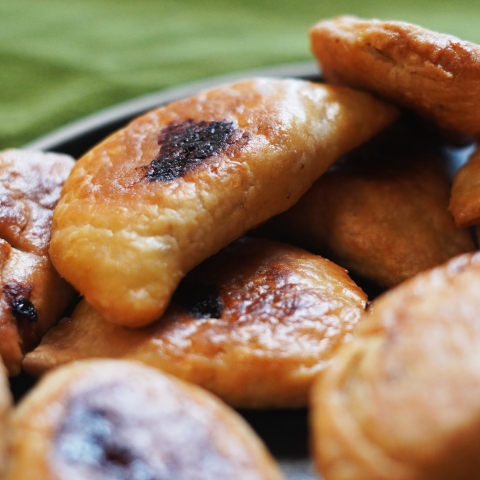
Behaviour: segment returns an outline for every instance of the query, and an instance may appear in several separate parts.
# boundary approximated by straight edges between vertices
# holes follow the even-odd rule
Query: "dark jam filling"
[[[233,134],[235,130],[231,122],[224,121],[204,122],[206,121],[196,122],[192,118],[180,123],[172,123],[161,131],[158,140],[160,147],[159,156],[152,161],[145,176],[151,181],[170,181],[185,175],[196,166],[208,158],[218,153],[231,143]]]
[[[38,322],[38,315],[34,306],[30,300],[24,297],[19,297],[14,299],[12,303],[12,310],[14,317],[18,320],[27,320],[31,322]]]
[[[8,282],[3,287],[3,293],[6,301],[10,308],[11,314],[15,321],[18,333],[21,339],[21,347],[24,352],[29,351],[36,347],[40,338],[38,319],[38,314],[34,305],[29,298],[33,289],[33,285]]]
[[[174,296],[174,300],[191,315],[196,318],[220,318],[224,305],[220,295],[220,291],[217,286],[188,281],[182,281]]]
[[[38,322],[38,315],[35,307],[28,297],[32,288],[31,286],[27,286],[15,283],[7,283],[3,289],[11,308],[12,314],[17,321]]]
[[[66,463],[73,467],[83,467],[92,468],[96,473],[94,478],[114,478],[120,480],[155,480],[160,477],[155,475],[151,468],[135,451],[130,448],[121,435],[121,426],[109,412],[96,408],[89,407],[79,402],[72,401],[64,422],[59,432],[57,439],[60,455]]]

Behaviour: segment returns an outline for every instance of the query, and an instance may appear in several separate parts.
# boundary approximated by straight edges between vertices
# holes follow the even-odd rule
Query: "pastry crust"
[[[8,150],[0,153],[0,283],[1,287],[0,302],[0,354],[10,374],[15,375],[19,373],[24,354],[35,347],[47,330],[57,322],[74,295],[73,289],[58,275],[49,258],[48,251],[53,210],[60,196],[60,191],[75,161],[71,157],[59,154],[16,150]]]
[[[29,478],[39,478],[63,480],[126,478],[174,478],[180,480],[222,478],[232,480],[279,480],[283,478],[278,467],[257,436],[240,416],[209,393],[136,362],[96,360],[75,363],[58,369],[43,379],[21,402],[13,416],[12,462],[5,480],[23,480]]]
[[[190,272],[174,296],[171,306],[160,320],[147,327],[133,330],[105,321],[102,316],[84,301],[78,306],[71,319],[65,319],[45,336],[40,346],[26,357],[23,368],[37,376],[58,365],[82,358],[103,357],[136,359],[210,390],[235,407],[305,407],[313,379],[323,369],[339,346],[350,339],[351,333],[365,307],[367,298],[342,269],[328,260],[297,248],[262,239],[244,238],[234,243]]]
[[[325,255],[348,270],[388,288],[394,286],[424,270],[434,267],[461,253],[476,250],[470,232],[456,227],[448,208],[451,184],[444,159],[438,149],[401,125],[396,125],[349,154],[323,175],[290,210],[274,218],[263,230],[272,230],[283,236],[287,234],[297,242]]]
[[[457,225],[462,227],[476,225],[480,225],[480,150],[476,149],[467,162],[458,171],[454,179],[451,195],[449,208],[454,218]]]
[[[479,367],[480,325],[478,321],[480,277],[480,253],[460,255],[445,264],[405,282],[376,300],[372,311],[359,324],[354,340],[340,350],[320,380],[315,384],[312,397],[312,429],[315,461],[327,480],[369,479],[401,480],[414,479],[472,479],[480,476],[480,460],[478,455],[480,424],[480,371]]]
[[[7,371],[0,359],[0,478],[3,480],[9,457],[9,446],[11,431],[11,424],[12,398],[7,377]]]
[[[370,20],[364,20],[350,16],[344,16],[319,22],[310,32],[312,49],[321,66],[324,78],[328,81],[374,92],[390,100],[415,111],[447,131],[476,136],[480,136],[480,47],[452,36],[431,31],[405,22]]]
[[[141,326],[152,322],[163,313],[177,285],[188,271],[259,223],[291,206],[326,169],[342,154],[366,140],[395,119],[397,110],[365,93],[339,87],[321,85],[298,80],[253,79],[214,89],[150,112],[108,138],[78,161],[65,187],[62,199],[55,211],[50,253],[57,268],[108,321],[131,326]]]

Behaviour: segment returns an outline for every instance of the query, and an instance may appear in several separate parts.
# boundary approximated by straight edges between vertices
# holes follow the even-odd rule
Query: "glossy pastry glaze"
[[[66,278],[111,322],[133,326],[146,325],[162,314],[179,282],[190,269],[240,236],[249,229],[292,205],[339,156],[369,138],[388,124],[398,115],[396,110],[367,94],[339,87],[315,84],[298,80],[253,79],[217,88],[148,113],[108,138],[78,161],[65,187],[63,197],[55,212],[51,248],[52,259],[61,274]]]
[[[78,306],[71,319],[65,319],[45,336],[40,346],[25,359],[24,368],[35,376],[58,365],[82,358],[97,357],[116,357],[136,359],[208,389],[236,407],[296,407],[306,405],[310,386],[316,375],[323,369],[339,346],[348,340],[366,304],[366,295],[356,286],[343,269],[323,258],[293,247],[261,239],[245,238],[234,243],[190,272],[175,294],[171,305],[163,317],[150,326],[133,330],[105,321],[100,314],[84,301]]]
[[[0,153],[0,192],[2,200],[0,207],[0,238],[6,241],[14,248],[39,255],[47,255],[49,246],[51,225],[53,210],[60,197],[60,191],[74,164],[74,160],[69,156],[61,154],[9,149]]]
[[[478,454],[480,431],[480,323],[477,318],[480,307],[480,253],[462,255],[437,268],[419,275],[387,293],[374,302],[373,310],[360,323],[353,341],[341,349],[314,389],[312,400],[312,429],[315,458],[325,480],[372,479],[405,480],[410,479],[435,480],[479,478],[480,474],[480,460]]]
[[[73,297],[74,291],[56,272],[48,256],[49,241],[53,210],[60,197],[60,191],[75,161],[71,157],[58,154],[16,150],[7,150],[0,153],[0,283],[1,287],[0,304],[0,354],[10,374],[14,375],[19,374],[24,353],[35,347],[48,329],[56,323]]]
[[[457,228],[448,209],[451,186],[445,160],[437,147],[428,143],[423,136],[416,135],[401,125],[396,125],[347,155],[318,180],[302,198],[288,211],[274,218],[264,229],[290,238],[314,250],[322,253],[350,271],[360,275],[388,288],[396,285],[422,271],[434,267],[459,254],[475,250],[475,245],[469,230]]]
[[[150,479],[207,480],[218,478],[233,480],[279,480],[283,478],[272,458],[256,435],[240,416],[213,396],[198,387],[182,382],[136,362],[96,360],[75,363],[56,370],[47,376],[22,400],[13,417],[13,431],[12,456],[6,480],[34,478],[65,480]]]
[[[344,16],[319,22],[310,32],[313,51],[321,65],[324,77],[327,81],[372,91],[401,105],[411,108],[444,129],[457,133],[480,136],[480,47],[452,36],[431,31],[405,22],[365,20],[350,16]]]

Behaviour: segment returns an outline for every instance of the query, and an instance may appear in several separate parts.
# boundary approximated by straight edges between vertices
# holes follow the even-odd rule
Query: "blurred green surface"
[[[469,0],[388,2],[379,0],[347,1],[275,0],[30,0],[0,0],[0,149],[19,146],[66,123],[116,103],[170,86],[219,74],[258,67],[311,59],[308,40],[308,28],[320,19],[347,13],[365,17],[405,20],[480,43],[480,3]]]

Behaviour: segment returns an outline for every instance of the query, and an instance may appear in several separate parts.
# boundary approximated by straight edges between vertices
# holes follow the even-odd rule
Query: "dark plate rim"
[[[221,75],[187,83],[148,94],[117,104],[72,122],[26,144],[23,148],[33,150],[60,151],[69,152],[64,149],[68,144],[88,136],[99,130],[114,128],[122,123],[126,123],[130,120],[152,109],[195,94],[203,90],[243,79],[262,76],[283,78],[292,77],[304,79],[320,79],[320,68],[314,61],[305,61],[247,70]]]

